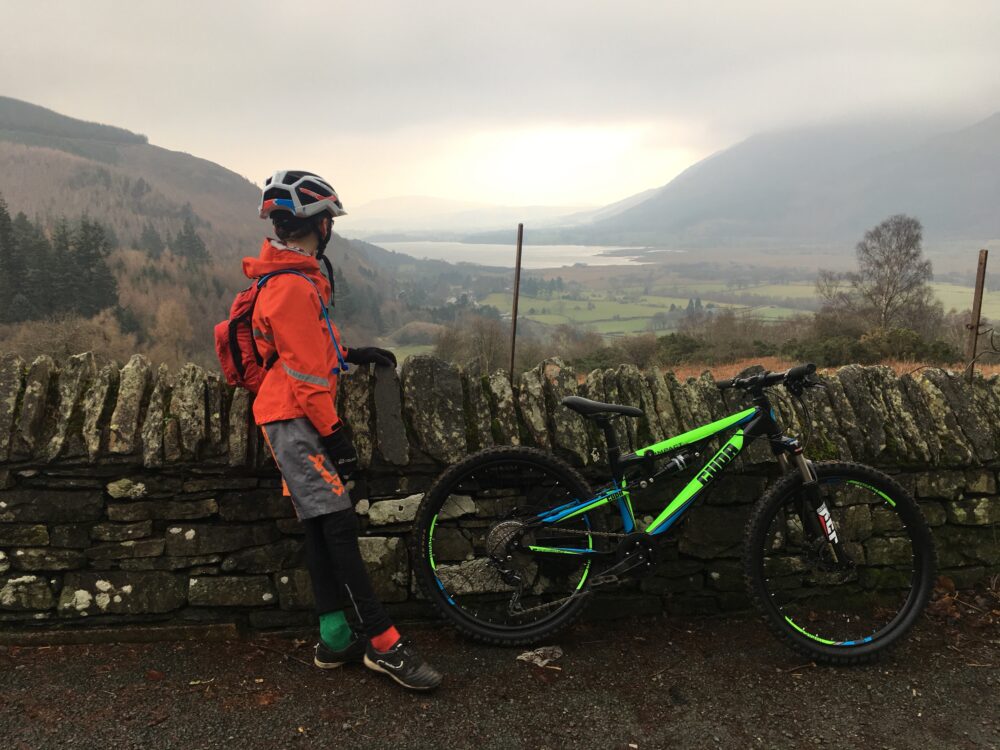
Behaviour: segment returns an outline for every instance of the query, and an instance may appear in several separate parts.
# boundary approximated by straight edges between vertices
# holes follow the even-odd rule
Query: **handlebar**
[[[746,390],[758,390],[784,383],[802,387],[810,385],[806,378],[817,370],[816,365],[812,363],[806,363],[791,368],[783,372],[771,372],[767,371],[744,378],[737,378],[715,381],[715,385],[721,390],[736,388]]]

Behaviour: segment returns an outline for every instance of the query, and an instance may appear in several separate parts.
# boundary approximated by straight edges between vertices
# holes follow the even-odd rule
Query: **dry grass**
[[[672,372],[681,381],[694,377],[698,377],[706,371],[710,372],[712,377],[719,380],[733,377],[751,366],[759,365],[770,371],[781,371],[802,363],[777,357],[762,357],[760,358],[749,358],[725,364],[685,363],[661,367],[661,372]],[[879,364],[890,367],[898,376],[915,372],[926,367],[942,367],[938,365],[920,362],[897,360],[886,360]],[[990,363],[976,366],[977,373],[985,376],[1000,375],[1000,363]],[[943,368],[958,372],[964,369],[965,363],[954,363]],[[586,379],[586,373],[577,373],[578,382],[582,384]],[[830,373],[835,372],[838,368],[819,368],[819,372]]]
[[[801,363],[795,361],[774,357],[763,357],[746,359],[726,364],[709,365],[702,363],[686,363],[662,368],[663,371],[671,371],[680,379],[699,376],[708,369],[717,380],[732,377],[752,365],[760,365],[771,371],[781,371]],[[914,372],[925,367],[941,367],[937,365],[920,362],[897,360],[887,360],[880,363],[891,368],[897,375],[901,375]],[[1000,363],[976,365],[976,371],[985,376],[1000,375]],[[965,363],[954,363],[944,368],[954,371],[962,371],[965,367]],[[834,371],[838,368],[820,368],[821,371]]]

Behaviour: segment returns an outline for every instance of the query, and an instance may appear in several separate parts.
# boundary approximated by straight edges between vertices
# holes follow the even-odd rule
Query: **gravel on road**
[[[1000,634],[995,627],[961,627],[942,619],[925,618],[904,643],[871,667],[831,668],[805,663],[770,637],[761,623],[751,618],[702,619],[663,617],[584,623],[546,643],[560,646],[564,655],[543,667],[515,658],[526,649],[499,649],[470,643],[443,626],[406,627],[426,655],[446,676],[436,694],[410,694],[358,664],[324,672],[312,666],[311,642],[288,635],[255,636],[231,641],[0,648],[0,732],[5,750],[61,748],[354,748],[635,748],[921,748],[1000,748]]]

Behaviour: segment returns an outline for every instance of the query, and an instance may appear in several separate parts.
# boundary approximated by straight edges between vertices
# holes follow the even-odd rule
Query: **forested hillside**
[[[93,348],[110,356],[122,356],[134,350],[145,351],[157,360],[175,363],[190,359],[212,366],[211,326],[226,315],[234,293],[248,284],[240,269],[241,256],[256,254],[270,225],[256,217],[260,189],[243,177],[209,161],[149,144],[146,137],[120,128],[81,121],[14,99],[0,96],[0,193],[5,203],[0,218],[10,229],[0,240],[0,348],[17,348],[23,353]],[[448,264],[428,264],[335,235],[328,250],[337,278],[337,318],[349,341],[376,338],[411,320],[409,300],[431,301],[421,279],[431,279],[431,290]],[[408,270],[402,285],[395,281],[400,264]],[[386,269],[371,254],[389,263]]]

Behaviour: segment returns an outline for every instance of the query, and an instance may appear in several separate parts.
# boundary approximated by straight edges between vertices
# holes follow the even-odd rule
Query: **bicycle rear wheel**
[[[559,550],[597,550],[602,540],[589,533],[602,523],[590,512],[555,526],[539,526],[532,522],[541,512],[592,496],[590,486],[572,467],[552,455],[536,449],[504,447],[482,451],[445,470],[426,494],[415,516],[412,543],[412,557],[417,581],[428,600],[465,635],[485,643],[515,645],[535,642],[570,624],[580,613],[588,600],[592,555]]]
[[[909,630],[925,607],[933,584],[935,557],[931,534],[914,499],[892,478],[867,466],[841,462],[815,463],[821,512],[808,502],[800,474],[784,476],[753,510],[746,529],[744,565],[748,593],[772,630],[794,649],[819,662],[847,664],[870,661]],[[831,524],[841,552],[830,541]]]

